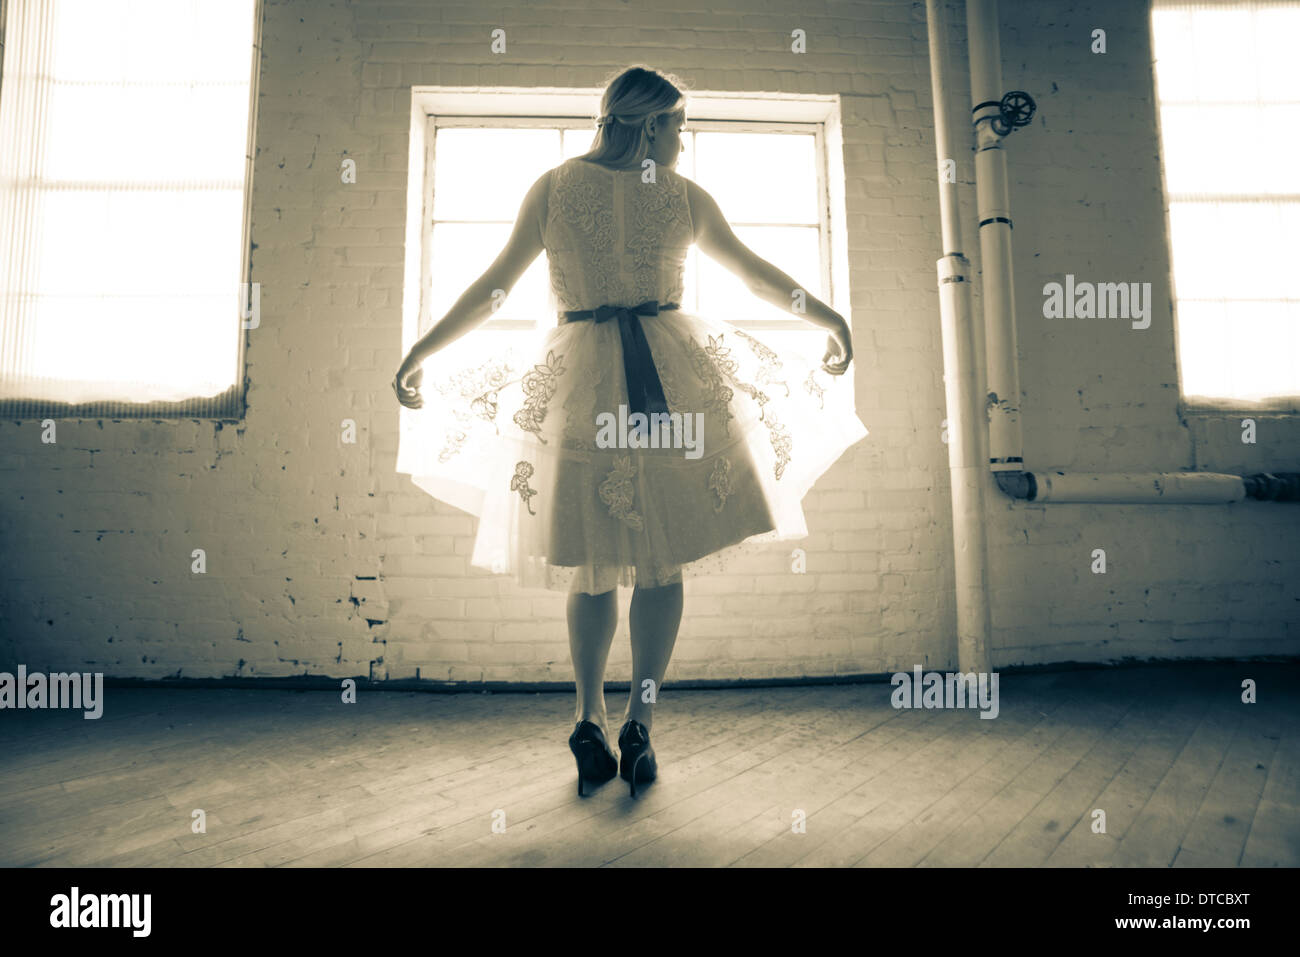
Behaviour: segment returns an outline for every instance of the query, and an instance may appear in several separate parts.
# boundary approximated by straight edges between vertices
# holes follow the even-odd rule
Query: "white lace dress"
[[[465,364],[467,335],[424,362],[423,409],[404,409],[397,470],[434,497],[479,517],[471,565],[513,577],[521,586],[600,593],[621,584],[663,585],[704,570],[717,571],[745,545],[807,536],[801,500],[812,485],[844,451],[869,433],[847,402],[827,399],[849,383],[799,359],[780,356],[756,337],[731,324],[679,310],[637,317],[668,409],[684,428],[655,430],[654,446],[647,431],[630,429],[629,392],[622,347],[628,318],[563,322],[477,363]],[[683,177],[661,166],[651,184],[636,170],[612,170],[575,158],[553,169],[542,232],[554,300],[563,311],[682,302],[684,261],[694,233]]]

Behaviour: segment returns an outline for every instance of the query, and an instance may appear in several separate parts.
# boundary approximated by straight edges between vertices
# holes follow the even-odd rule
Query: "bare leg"
[[[611,746],[613,741],[608,728],[603,684],[608,655],[617,623],[617,589],[596,595],[576,592],[569,593],[566,605],[571,654],[575,673],[576,695],[575,723],[586,719],[600,726]]]
[[[651,730],[654,704],[643,700],[650,692],[644,682],[648,679],[653,682],[653,694],[657,699],[674,648],[683,609],[683,587],[681,582],[648,589],[638,584],[634,589],[629,612],[633,666],[633,678],[624,720],[635,719]]]

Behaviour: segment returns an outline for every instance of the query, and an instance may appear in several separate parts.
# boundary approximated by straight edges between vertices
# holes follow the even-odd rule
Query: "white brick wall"
[[[498,3],[267,1],[253,218],[253,278],[262,284],[262,325],[248,335],[248,416],[241,423],[60,421],[58,445],[41,445],[36,422],[0,422],[0,518],[6,563],[0,665],[22,662],[34,670],[93,668],[124,677],[348,675],[464,681],[570,679],[563,596],[527,592],[467,566],[476,520],[435,502],[395,474],[397,408],[388,384],[399,360],[409,84],[597,86],[609,70],[640,59],[685,75],[696,89],[841,93],[860,414],[872,432],[808,496],[807,576],[790,574],[788,548],[753,557],[726,578],[692,580],[671,677],[685,679],[847,674],[955,664],[949,482],[939,423],[945,416],[934,263],[939,249],[924,4],[904,0],[775,4],[721,0],[700,12],[693,0]],[[1247,472],[1298,469],[1296,418],[1260,416],[1259,445],[1241,445],[1236,416],[1179,417],[1146,9],[1140,3],[1003,2],[1005,87],[1032,91],[1041,112],[1008,141],[1027,461],[1034,466],[1086,470],[1207,468]],[[1291,506],[1028,506],[995,496],[989,503],[995,664],[1295,652],[1300,645],[1300,511]],[[1084,279],[1152,281],[1157,308],[1149,331],[1039,319],[1042,285],[1070,272]],[[951,6],[955,116],[967,113],[961,5]],[[609,678],[629,674],[625,593]],[[964,251],[979,267],[973,189],[963,196]],[[508,53],[493,58],[487,44],[493,27],[507,29]],[[1106,28],[1111,53],[1090,54],[1089,32]],[[793,28],[808,31],[808,54],[786,53]],[[206,548],[208,574],[190,574],[190,551]],[[1093,548],[1106,548],[1109,574],[1089,572]],[[339,442],[342,419],[357,420],[358,445]],[[969,185],[974,169],[962,138],[958,175]],[[343,158],[357,161],[358,183],[339,183]]]

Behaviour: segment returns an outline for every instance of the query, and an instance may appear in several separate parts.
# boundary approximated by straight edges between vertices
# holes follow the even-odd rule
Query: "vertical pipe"
[[[971,77],[972,116],[976,137],[975,162],[980,245],[983,274],[982,290],[987,351],[987,393],[985,401],[989,427],[989,463],[993,472],[1022,470],[1023,460],[1012,269],[1011,223],[1006,158],[1001,136],[991,126],[1001,114],[1002,83],[996,0],[965,0]]]
[[[956,158],[950,147],[951,142],[948,128],[947,81],[946,76],[948,43],[946,13],[946,0],[926,0],[932,97],[935,121],[934,130],[936,150],[943,253],[947,256],[953,254],[960,256],[961,235],[959,206],[955,171],[951,177],[947,175],[950,163],[955,170]]]
[[[989,480],[982,443],[983,425],[979,417],[980,373],[977,335],[970,302],[970,263],[960,251],[961,230],[954,156],[950,148],[946,71],[947,34],[943,0],[927,0],[927,12],[938,181],[944,255],[937,262],[944,363],[953,526],[956,612],[956,662],[960,672],[991,672],[990,635],[991,627],[988,600],[987,544],[984,520],[984,489]]]

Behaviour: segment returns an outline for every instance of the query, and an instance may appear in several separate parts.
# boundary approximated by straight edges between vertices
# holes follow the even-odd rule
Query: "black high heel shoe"
[[[584,778],[600,784],[606,783],[616,775],[618,770],[618,761],[608,747],[604,734],[599,726],[590,721],[582,720],[577,723],[569,739],[569,746],[577,761],[578,775],[578,796],[584,796],[583,785]]]
[[[618,737],[621,758],[620,763],[620,776],[630,782],[631,797],[635,798],[637,782],[650,783],[657,777],[657,765],[654,751],[650,744],[648,731],[644,725],[634,719],[629,719],[623,726]]]

